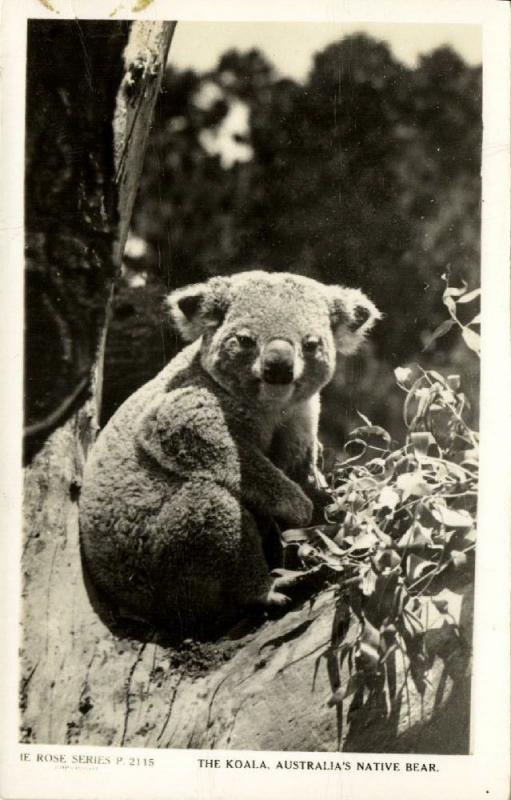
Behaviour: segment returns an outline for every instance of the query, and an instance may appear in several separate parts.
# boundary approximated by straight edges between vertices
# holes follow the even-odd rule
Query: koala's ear
[[[361,290],[332,286],[327,288],[331,322],[337,351],[345,355],[351,355],[355,353],[376,321],[381,318],[381,314],[369,298]]]
[[[166,302],[172,320],[183,338],[188,341],[193,341],[202,335],[206,329],[217,326],[221,323],[230,304],[232,298],[231,283],[228,278],[214,278],[207,282],[191,285],[177,290],[169,295]]]

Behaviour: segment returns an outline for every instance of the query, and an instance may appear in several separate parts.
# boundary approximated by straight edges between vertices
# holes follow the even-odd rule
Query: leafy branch
[[[324,569],[336,588],[336,605],[330,644],[317,660],[325,659],[333,692],[328,703],[337,708],[338,725],[342,727],[342,703],[352,696],[348,721],[363,703],[382,709],[390,719],[408,682],[397,687],[396,657],[401,657],[405,674],[410,676],[421,696],[425,692],[432,663],[438,655],[447,660],[467,649],[456,621],[455,597],[451,588],[471,581],[474,561],[478,471],[478,434],[470,429],[462,417],[467,405],[457,374],[448,376],[416,366],[394,370],[397,384],[405,393],[403,414],[408,433],[403,447],[396,446],[388,432],[361,415],[364,424],[352,431],[328,480],[331,501],[325,510],[326,524],[305,529],[285,531],[282,535],[286,568],[307,570]],[[347,664],[347,679],[342,679],[342,667]]]
[[[449,313],[449,318],[443,321],[435,330],[424,347],[424,351],[428,350],[436,340],[444,336],[454,327],[458,327],[467,346],[478,355],[480,355],[480,335],[473,328],[480,325],[480,313],[477,313],[468,323],[461,323],[458,314],[458,305],[469,304],[480,298],[481,289],[467,291],[468,287],[464,280],[462,287],[449,287],[450,274],[448,269],[442,276],[446,286],[441,298]]]

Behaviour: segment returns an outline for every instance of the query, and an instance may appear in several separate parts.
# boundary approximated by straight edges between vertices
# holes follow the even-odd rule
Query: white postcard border
[[[509,779],[509,486],[510,466],[509,411],[511,398],[509,329],[510,175],[509,159],[510,129],[510,8],[506,0],[322,0],[264,0],[243,4],[234,1],[154,0],[142,12],[132,12],[136,0],[47,0],[5,0],[2,11],[2,173],[1,240],[4,274],[2,298],[0,364],[5,381],[0,401],[0,424],[4,456],[1,470],[0,507],[4,547],[0,570],[3,607],[2,631],[6,645],[1,655],[2,731],[1,795],[6,798],[127,798],[211,800],[277,798],[297,800],[320,794],[324,798],[368,799],[398,793],[408,800],[437,798],[472,800],[507,798]],[[240,20],[435,22],[483,25],[484,98],[482,269],[483,302],[482,307],[481,479],[476,578],[476,597],[472,721],[472,756],[370,755],[331,753],[314,754],[140,750],[112,748],[20,745],[18,741],[18,677],[21,499],[20,461],[22,338],[23,213],[25,22],[28,17],[74,18]],[[282,759],[345,762],[370,761],[400,764],[400,771],[307,771],[279,770],[274,765]],[[36,762],[37,753],[106,756],[112,763],[80,767]],[[227,768],[226,760],[239,758],[273,765],[273,769]],[[437,764],[438,772],[406,771],[405,763]],[[129,759],[155,758],[155,767],[129,766]],[[199,758],[219,759],[221,768],[198,768]],[[23,753],[31,754],[30,761],[22,761]]]

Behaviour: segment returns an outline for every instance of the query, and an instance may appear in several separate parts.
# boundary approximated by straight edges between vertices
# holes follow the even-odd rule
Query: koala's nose
[[[274,339],[268,344],[264,350],[262,361],[262,374],[264,381],[270,384],[288,384],[293,381],[294,373],[294,365],[295,355],[293,346],[289,341],[282,339]]]

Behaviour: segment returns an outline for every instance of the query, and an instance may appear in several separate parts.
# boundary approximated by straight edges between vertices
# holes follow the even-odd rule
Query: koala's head
[[[326,286],[308,278],[292,274],[251,271],[228,277],[215,277],[206,282],[175,291],[168,299],[171,316],[184,339],[191,341],[201,336],[201,364],[214,379],[230,393],[256,403],[282,405],[306,399],[321,389],[333,376],[337,352],[347,355],[354,354],[380,314],[373,303],[359,290],[335,286]]]

